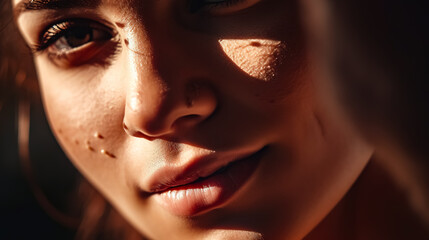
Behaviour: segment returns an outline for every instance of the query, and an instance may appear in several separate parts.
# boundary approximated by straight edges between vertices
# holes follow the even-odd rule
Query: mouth
[[[164,186],[159,190],[154,191],[152,195],[155,201],[162,207],[172,214],[177,216],[188,217],[196,216],[220,207],[234,196],[238,191],[244,187],[246,182],[248,182],[253,174],[256,170],[266,148],[265,147],[253,153],[241,158],[236,159],[225,166],[223,166],[212,172],[208,176],[202,177],[189,177],[184,180],[176,182],[174,186]]]

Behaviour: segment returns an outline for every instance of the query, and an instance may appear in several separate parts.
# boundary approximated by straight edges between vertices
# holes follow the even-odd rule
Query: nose
[[[127,92],[123,125],[126,132],[131,136],[149,139],[159,138],[168,135],[173,135],[179,132],[188,130],[202,122],[215,112],[217,104],[216,96],[213,90],[207,83],[192,78],[178,77],[174,79],[167,80],[162,78],[158,72],[147,66],[143,67],[139,63],[132,70],[133,74],[130,85]]]

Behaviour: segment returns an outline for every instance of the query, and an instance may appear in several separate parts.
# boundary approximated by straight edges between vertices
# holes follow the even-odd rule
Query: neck
[[[407,199],[407,189],[399,189],[392,177],[388,174],[378,165],[377,160],[371,160],[367,167],[346,195],[318,226],[308,235],[303,240],[325,240],[323,239],[338,240],[391,239],[391,240],[410,239],[426,239],[429,235],[429,231],[422,222],[418,214],[413,211]]]

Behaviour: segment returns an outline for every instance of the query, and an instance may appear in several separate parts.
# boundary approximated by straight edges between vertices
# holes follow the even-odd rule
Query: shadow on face
[[[427,160],[429,139],[428,85],[426,80],[428,76],[428,32],[429,20],[426,13],[427,8],[420,3],[407,3],[403,1],[360,1],[351,3],[342,1],[327,1],[323,3],[314,3],[314,1],[303,1],[307,12],[307,19],[310,40],[319,73],[324,76],[320,82],[326,93],[327,97],[336,111],[350,119],[364,136],[377,146],[377,154],[396,177],[400,185],[411,190],[411,200],[421,213],[428,219],[428,177],[429,165]]]

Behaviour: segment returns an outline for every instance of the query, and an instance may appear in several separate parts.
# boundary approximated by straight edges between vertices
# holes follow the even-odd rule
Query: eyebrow
[[[100,0],[21,0],[14,8],[14,15],[16,19],[22,13],[30,11],[47,10],[69,9],[72,8],[93,8],[100,4]]]

